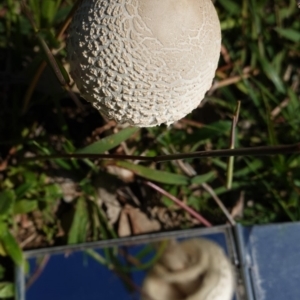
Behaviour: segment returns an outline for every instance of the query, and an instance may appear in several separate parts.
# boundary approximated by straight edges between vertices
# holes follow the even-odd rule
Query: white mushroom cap
[[[90,102],[110,119],[114,119],[119,123],[128,123],[135,126],[148,127],[158,125],[162,123],[170,124],[184,117],[199,105],[205,93],[211,86],[220,55],[221,39],[220,23],[216,12],[211,0],[83,0],[73,19],[70,27],[67,48],[71,69],[71,74],[83,97]]]
[[[234,278],[233,269],[230,262],[220,247],[215,243],[205,239],[190,239],[179,243],[175,242],[170,245],[159,260],[148,273],[143,283],[142,289],[144,293],[143,299],[163,300],[232,300],[234,289]]]

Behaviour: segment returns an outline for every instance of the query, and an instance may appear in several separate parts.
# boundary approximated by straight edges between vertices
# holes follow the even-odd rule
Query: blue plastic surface
[[[300,300],[300,223],[288,223],[284,224],[278,224],[259,226],[254,226],[250,228],[243,228],[242,230],[244,247],[246,252],[246,259],[248,271],[252,284],[252,289],[255,300]]]
[[[67,255],[61,254],[52,255],[43,271],[35,282],[26,292],[26,300],[67,300],[96,300],[100,299],[111,300],[117,299],[130,300],[141,298],[138,292],[130,293],[118,276],[94,260],[82,251]],[[212,240],[219,244],[227,252],[226,238],[224,232],[201,236]],[[146,274],[146,271],[137,271],[129,273],[131,280],[135,285],[140,287]],[[135,256],[145,245],[133,245],[126,248],[129,254]],[[33,257],[29,259],[31,274],[35,272],[37,265],[37,258]],[[96,251],[104,256],[103,248]],[[149,257],[144,258],[147,261]]]

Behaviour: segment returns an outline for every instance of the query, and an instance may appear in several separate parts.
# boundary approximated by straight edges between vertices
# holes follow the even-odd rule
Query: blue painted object
[[[78,300],[94,300],[105,299],[109,300],[120,299],[138,299],[137,293],[129,294],[125,286],[115,273],[111,271],[106,267],[98,263],[82,251],[70,254],[67,258],[62,254],[52,255],[41,275],[26,292],[26,299],[29,300],[63,300],[67,299]],[[137,285],[142,283],[144,272],[133,272],[131,278]],[[30,258],[30,267],[34,270],[36,266],[36,258]],[[104,256],[103,250],[98,250],[97,252]]]
[[[30,272],[29,277],[36,271],[37,263],[42,255],[49,255],[50,259],[40,275],[30,288],[26,290],[26,279],[21,269],[17,268],[16,275],[17,300],[96,300],[101,299],[108,300],[113,299],[134,300],[140,297],[138,292],[130,292],[122,280],[114,273],[94,260],[85,253],[85,249],[94,249],[104,257],[104,248],[111,247],[123,247],[133,258],[146,244],[169,238],[175,238],[179,240],[197,237],[203,237],[213,240],[223,248],[231,260],[238,266],[237,271],[241,273],[246,294],[243,298],[237,294],[234,299],[241,300],[300,300],[300,223],[287,223],[248,227],[237,226],[233,228],[229,226],[225,226],[202,229],[196,229],[173,232],[150,234],[142,236],[78,245],[28,251],[24,253],[30,264]],[[130,273],[130,279],[138,288],[142,283],[147,271],[135,271]],[[154,254],[150,253],[144,258],[144,262],[149,260]]]
[[[37,280],[26,290],[26,300],[63,300],[67,299],[78,300],[96,300],[100,299],[111,300],[119,299],[126,300],[136,300],[140,298],[138,291],[131,292],[127,289],[123,281],[113,272],[90,257],[83,251],[78,252],[74,252],[68,255],[62,254],[51,255],[45,267]],[[226,238],[225,232],[218,232],[211,234],[206,234],[201,236],[212,240],[219,244],[227,253]],[[135,271],[130,273],[130,279],[137,287],[141,287],[143,281],[147,271]],[[40,259],[32,256],[29,260],[31,273],[27,276],[27,280],[35,273],[38,267]],[[146,246],[145,244],[139,244],[137,245],[132,245],[126,248],[127,253],[134,256]],[[154,250],[149,255],[145,257],[142,263],[147,262],[154,254]],[[103,248],[96,251],[104,258],[105,254]],[[186,239],[183,236],[180,240]],[[198,237],[201,232],[198,231]]]
[[[259,226],[255,226],[248,228],[239,227],[238,234],[242,247],[242,256],[244,259],[244,263],[243,267],[245,276],[248,283],[249,293],[248,298],[258,300],[300,300],[300,223],[287,223],[285,224],[276,224]]]

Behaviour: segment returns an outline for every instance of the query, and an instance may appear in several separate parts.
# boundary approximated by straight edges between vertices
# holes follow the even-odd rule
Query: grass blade
[[[16,202],[15,203],[13,209],[13,213],[16,214],[24,214],[29,213],[33,211],[38,209],[38,201],[32,200],[21,200]]]
[[[14,284],[10,282],[1,282],[0,285],[0,299],[3,299],[10,298],[14,297]]]
[[[158,182],[167,184],[180,185],[186,185],[190,182],[188,177],[184,175],[176,174],[175,174],[168,172],[151,169],[147,167],[139,165],[124,161],[117,161],[115,164],[120,167],[133,171],[136,174],[144,178]]]
[[[15,199],[15,194],[14,192],[10,190],[7,190],[0,193],[0,216],[3,216],[9,213],[14,203]]]
[[[191,183],[194,184],[200,184],[205,183],[216,178],[217,174],[215,173],[217,172],[211,171],[207,173],[202,175],[198,175],[192,178]]]
[[[82,154],[100,154],[113,148],[117,146],[122,142],[123,142],[128,139],[128,138],[139,130],[139,128],[135,128],[131,127],[129,128],[123,129],[123,130],[117,133],[104,138],[90,145],[75,152],[75,153]]]
[[[85,242],[87,233],[87,229],[89,218],[85,200],[83,197],[80,197],[77,202],[75,214],[73,220],[70,231],[69,232],[68,240],[68,244],[73,244]]]
[[[6,224],[2,223],[0,227],[0,240],[7,255],[9,255],[13,261],[16,265],[21,265],[23,262],[23,254],[21,249],[14,237],[10,232]]]

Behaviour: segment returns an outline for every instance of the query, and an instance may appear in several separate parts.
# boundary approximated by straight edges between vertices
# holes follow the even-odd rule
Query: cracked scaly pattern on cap
[[[83,97],[109,118],[115,120],[119,123],[128,123],[135,126],[146,127],[158,125],[162,123],[170,124],[184,117],[199,105],[205,93],[211,86],[220,54],[221,37],[219,20],[211,0],[83,0],[71,23],[67,45],[67,50],[71,68],[71,74]]]

